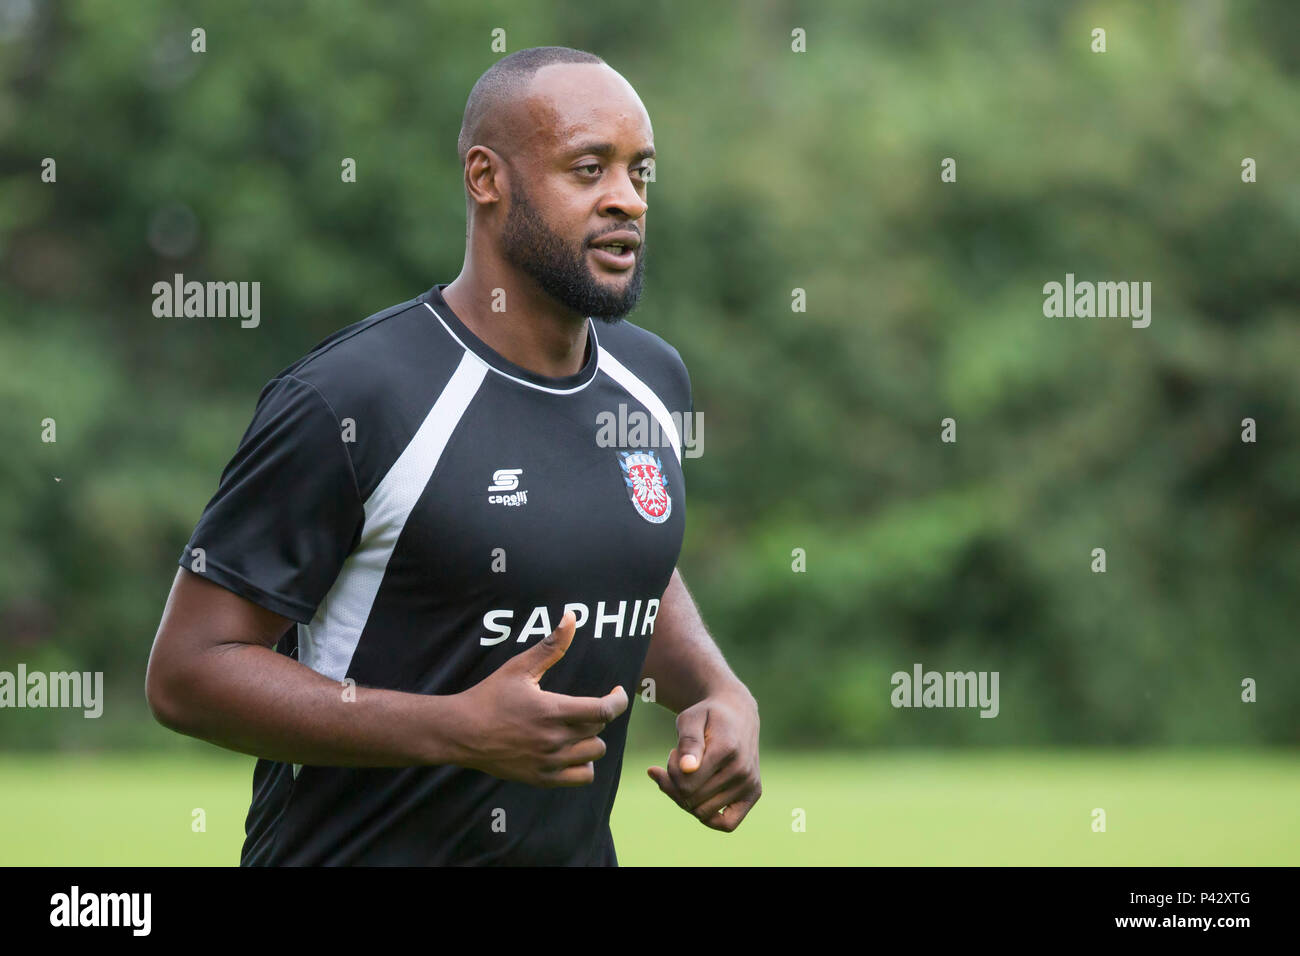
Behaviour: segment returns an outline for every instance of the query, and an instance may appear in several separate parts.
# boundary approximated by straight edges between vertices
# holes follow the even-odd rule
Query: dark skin
[[[568,612],[551,635],[512,658],[476,686],[456,695],[433,696],[340,685],[273,649],[293,622],[181,568],[174,580],[149,661],[145,692],[156,718],[168,727],[231,749],[287,763],[363,766],[459,765],[541,787],[584,786],[594,780],[594,762],[606,753],[600,734],[630,703],[622,686],[599,698],[551,694],[538,686],[543,673],[563,656],[573,638],[575,618]],[[443,290],[449,305],[473,332],[502,356],[542,375],[557,377],[579,372],[585,360],[585,317],[569,310],[501,255],[501,236],[510,200],[512,174],[523,177],[529,197],[552,231],[578,244],[619,228],[645,233],[645,162],[654,142],[647,113],[629,84],[605,64],[565,64],[546,67],[534,76],[527,95],[493,117],[477,138],[511,149],[508,159],[487,146],[474,146],[465,159],[465,185],[470,207],[466,255],[461,274]],[[669,797],[712,829],[733,831],[761,795],[758,761],[759,711],[752,695],[725,664],[679,574],[675,571],[663,596],[642,675],[654,681],[656,701],[677,714],[678,743],[663,766],[646,771]],[[611,286],[629,281],[630,271],[608,269],[592,256],[592,275]],[[491,311],[495,289],[505,290],[508,311]]]
[[[601,699],[542,692],[537,684],[547,669],[562,658],[572,638],[572,618],[546,638],[506,662],[485,680],[459,695],[434,696],[341,685],[273,649],[277,640],[293,623],[181,567],[173,583],[147,669],[146,694],[155,717],[168,728],[235,750],[283,762],[329,766],[400,766],[454,764],[540,787],[582,786],[594,780],[594,761],[604,755],[606,745],[597,735],[628,706],[627,695],[619,685]]]
[[[461,274],[442,291],[447,303],[475,334],[505,358],[542,374],[558,377],[576,373],[584,365],[587,317],[548,296],[530,276],[516,268],[501,254],[501,237],[509,207],[513,176],[517,177],[553,231],[576,243],[624,227],[644,234],[646,209],[645,152],[653,157],[653,138],[649,118],[634,91],[621,76],[605,65],[565,64],[542,68],[533,79],[529,96],[505,108],[482,133],[482,140],[510,150],[507,157],[482,144],[471,148],[465,159],[464,181],[471,208],[466,253]],[[591,268],[597,279],[611,286],[626,284],[630,276],[603,268],[593,260]],[[508,307],[503,313],[491,311],[495,289],[503,289]],[[584,149],[593,145],[610,145],[609,153]]]
[[[651,766],[646,772],[667,796],[710,828],[728,832],[735,830],[762,794],[759,766],[759,715],[756,701],[726,664],[710,636],[680,574],[675,570],[663,597],[641,679],[654,678],[657,702],[677,714],[678,745],[668,754],[667,767]]]

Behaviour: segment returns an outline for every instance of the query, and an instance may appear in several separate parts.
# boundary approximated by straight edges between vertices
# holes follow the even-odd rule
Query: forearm
[[[642,679],[653,679],[655,701],[676,714],[708,697],[730,692],[753,699],[748,690],[732,671],[708,633],[700,614],[679,573],[675,570],[660,603],[655,623],[655,629],[643,668]]]
[[[171,729],[237,751],[282,762],[309,765],[395,767],[459,762],[463,755],[459,740],[463,718],[462,703],[456,696],[433,696],[361,687],[346,687],[265,646],[233,643],[213,647],[167,677],[159,699],[167,702],[157,717]]]

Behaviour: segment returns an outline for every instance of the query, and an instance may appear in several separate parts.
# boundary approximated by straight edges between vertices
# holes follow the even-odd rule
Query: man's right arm
[[[582,786],[594,778],[594,761],[606,752],[599,731],[627,708],[627,694],[619,685],[602,698],[581,698],[544,692],[537,686],[543,673],[563,656],[573,636],[572,613],[544,641],[509,659],[485,680],[460,694],[437,696],[362,687],[348,688],[273,650],[277,640],[295,623],[181,567],[177,572],[151,653],[146,680],[146,698],[155,717],[167,728],[237,751],[285,763],[385,767],[454,764],[538,786]]]

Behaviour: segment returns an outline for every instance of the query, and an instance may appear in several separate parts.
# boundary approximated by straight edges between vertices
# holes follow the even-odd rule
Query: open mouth
[[[625,243],[612,242],[591,246],[592,250],[598,262],[610,268],[622,271],[635,265],[636,253],[633,247]]]

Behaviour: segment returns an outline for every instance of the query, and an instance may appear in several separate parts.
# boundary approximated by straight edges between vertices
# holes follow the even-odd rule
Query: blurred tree
[[[553,42],[594,50],[630,79],[651,112],[660,160],[648,221],[649,289],[635,320],[677,345],[691,371],[706,453],[687,462],[691,519],[682,566],[721,645],[761,701],[766,742],[816,746],[877,744],[1298,742],[1300,663],[1291,631],[1300,615],[1297,274],[1299,59],[1284,27],[1299,15],[1287,2],[1114,4],[618,4],[589,9],[508,4],[279,7],[147,1],[132,5],[0,2],[0,439],[0,540],[0,667],[104,669],[112,688],[106,723],[6,713],[0,743],[15,747],[173,740],[149,721],[141,692],[145,662],[179,552],[248,421],[261,384],[336,329],[456,275],[463,255],[464,201],[454,142],[469,86],[495,60],[490,31],[504,26],[510,50]],[[1000,671],[1001,715],[892,709],[890,675],[920,662],[928,669]],[[154,318],[151,286],[173,277],[261,281],[263,323]],[[1043,317],[1043,284],[1078,279],[1152,282],[1152,323]],[[1240,680],[1259,680],[1259,704],[1240,703]],[[1107,28],[1108,52],[1090,52],[1090,30]],[[958,442],[940,442],[940,421],[955,418]],[[1241,182],[1242,158],[1257,160],[1258,182]],[[1256,444],[1239,439],[1244,417],[1259,423]],[[1108,552],[1106,574],[1089,570],[1094,547]],[[793,28],[807,31],[808,52],[790,52]],[[40,441],[43,419],[57,420],[57,443]],[[956,160],[956,182],[939,179],[945,157]],[[191,51],[193,28],[206,30],[206,52]],[[44,159],[56,160],[57,182],[41,182]],[[792,571],[792,549],[806,550],[807,571]],[[793,289],[805,290],[807,311],[791,311]]]

